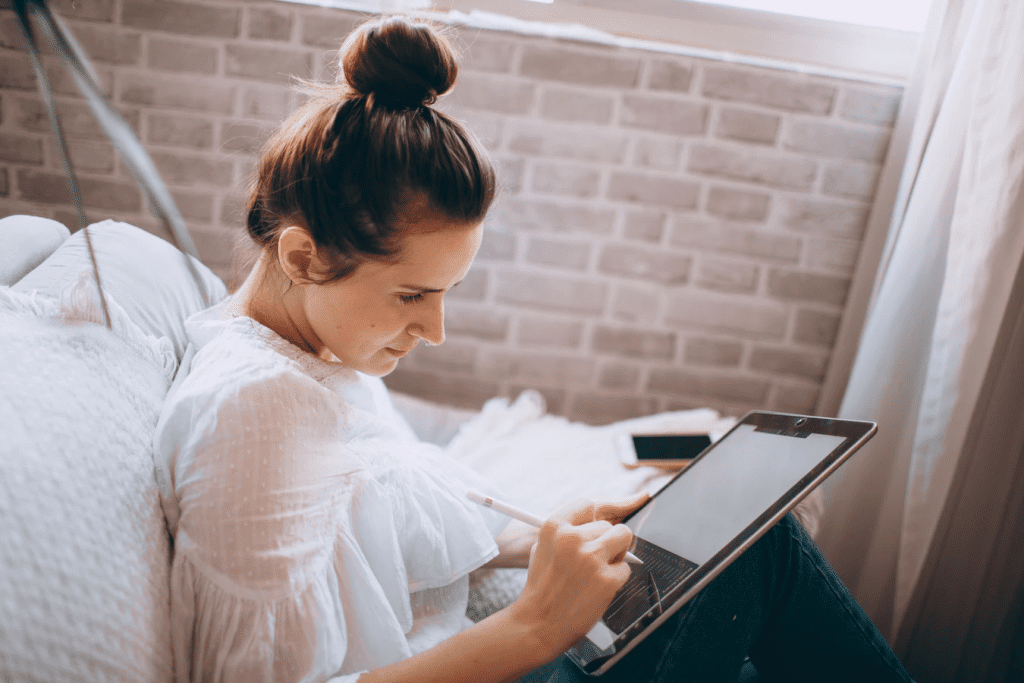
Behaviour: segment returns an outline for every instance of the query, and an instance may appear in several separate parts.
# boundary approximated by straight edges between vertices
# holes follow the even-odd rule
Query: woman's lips
[[[385,347],[385,349],[388,353],[397,358],[404,357],[413,347],[402,349],[394,349],[389,347]]]

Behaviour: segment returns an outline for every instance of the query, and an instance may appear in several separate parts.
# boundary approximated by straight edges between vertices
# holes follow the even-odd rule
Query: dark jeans
[[[912,680],[880,633],[842,583],[800,523],[788,515],[699,593],[696,597],[598,679],[585,675],[564,656],[522,678],[519,683],[596,683],[692,681],[699,683],[735,683],[747,655],[759,671],[761,681],[908,682]]]

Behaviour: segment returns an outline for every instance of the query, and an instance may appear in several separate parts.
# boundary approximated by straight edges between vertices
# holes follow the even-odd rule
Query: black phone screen
[[[632,436],[633,442],[638,460],[678,460],[694,458],[711,444],[711,438],[707,435],[648,435],[646,436]]]

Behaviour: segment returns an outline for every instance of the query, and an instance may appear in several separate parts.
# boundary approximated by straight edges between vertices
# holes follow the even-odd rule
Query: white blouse
[[[467,627],[468,573],[498,554],[494,539],[508,519],[466,500],[465,490],[489,486],[433,445],[419,442],[394,407],[382,381],[307,354],[249,317],[228,317],[223,303],[187,321],[190,346],[162,413],[155,437],[158,472],[174,548],[171,582],[172,633],[177,681],[356,681],[359,673],[395,662],[432,647]]]

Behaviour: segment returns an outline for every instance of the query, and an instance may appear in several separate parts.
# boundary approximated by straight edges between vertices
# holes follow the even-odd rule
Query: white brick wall
[[[835,336],[901,90],[891,86],[641,51],[466,29],[458,37],[466,47],[459,84],[440,106],[470,124],[499,160],[503,192],[490,218],[478,263],[448,300],[448,343],[415,351],[388,380],[392,386],[438,400],[475,407],[491,395],[538,387],[556,412],[597,423],[672,408],[708,405],[733,413],[760,407],[807,412],[813,408]],[[146,143],[191,226],[205,262],[229,279],[246,178],[261,140],[299,101],[286,78],[327,76],[338,44],[360,17],[355,13],[265,1],[80,0],[60,5],[115,101]],[[10,12],[0,15],[0,216],[27,211],[75,223],[35,82]],[[90,219],[114,217],[159,230],[68,77],[49,61]]]

